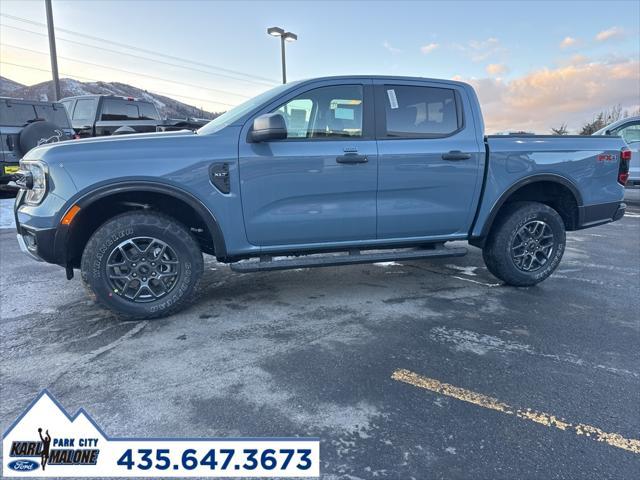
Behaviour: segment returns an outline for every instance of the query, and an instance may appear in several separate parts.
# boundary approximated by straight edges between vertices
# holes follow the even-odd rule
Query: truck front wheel
[[[97,229],[88,242],[84,250],[81,263],[82,280],[95,295],[97,301],[108,308],[128,318],[149,319],[170,315],[187,305],[195,291],[203,270],[203,258],[198,244],[186,229],[172,218],[156,212],[128,212],[110,219]]]
[[[515,286],[529,286],[539,283],[552,274],[559,264],[564,252],[566,238],[563,220],[555,210],[544,204],[536,202],[515,202],[506,206],[492,228],[483,250],[483,257],[488,270],[495,276],[507,284]]]

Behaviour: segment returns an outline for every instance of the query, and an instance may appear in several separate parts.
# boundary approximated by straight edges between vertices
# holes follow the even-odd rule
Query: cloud
[[[608,29],[599,32],[595,37],[596,40],[601,42],[609,40],[617,39],[621,39],[625,37],[625,33],[624,29],[620,27],[615,26]]]
[[[479,62],[484,61],[493,56],[499,53],[505,52],[506,48],[502,46],[499,40],[494,37],[490,37],[483,40],[471,40],[465,45],[457,44],[453,44],[452,47],[465,53],[475,62]]]
[[[577,130],[597,112],[610,106],[619,104],[628,109],[636,109],[639,103],[638,94],[640,87],[640,62],[636,59],[628,59],[623,62],[612,63],[605,60],[584,63],[580,60],[574,63],[553,68],[544,68],[508,81],[498,78],[467,79],[475,87],[481,102],[488,132],[521,130],[548,133],[550,127],[566,122],[571,130]]]
[[[583,65],[591,62],[590,58],[584,55],[580,54],[576,54],[571,57],[569,61],[569,65]]]
[[[564,38],[560,44],[560,47],[564,49],[575,46],[577,43],[577,39],[576,39],[572,37],[568,36]]]
[[[428,54],[432,52],[439,47],[439,43],[434,43],[432,42],[421,47],[420,50],[423,54]]]
[[[508,70],[507,66],[503,64],[489,64],[486,68],[487,73],[490,75],[494,76],[498,76],[507,72]]]
[[[386,50],[393,54],[403,53],[402,52],[402,50],[398,48],[392,46],[388,41],[384,41],[382,45]]]

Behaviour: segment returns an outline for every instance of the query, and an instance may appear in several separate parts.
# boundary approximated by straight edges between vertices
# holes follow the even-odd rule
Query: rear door
[[[243,213],[248,241],[254,245],[267,246],[324,244],[373,239],[376,235],[376,207],[377,155],[376,143],[373,137],[373,97],[370,80],[327,84],[317,87],[307,86],[259,113],[278,112],[284,116],[289,134],[285,140],[257,143],[248,143],[247,133],[253,119],[249,119],[240,136],[239,151],[239,164]]]
[[[377,238],[446,237],[465,236],[474,216],[473,202],[479,185],[480,165],[485,152],[478,144],[465,91],[455,85],[433,82],[376,80],[376,131],[378,140],[379,166],[377,208],[378,214]]]

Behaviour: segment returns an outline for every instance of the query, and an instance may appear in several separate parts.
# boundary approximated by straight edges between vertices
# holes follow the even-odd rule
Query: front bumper
[[[38,230],[18,225],[17,226],[17,235],[18,241],[21,251],[34,260],[57,264],[64,265],[64,260],[60,255],[61,252],[57,252],[55,248],[56,229],[42,229]]]
[[[44,260],[37,255],[37,250],[32,247],[27,245],[25,238],[22,234],[17,234],[17,238],[20,250],[25,254],[34,260],[38,261],[42,261]]]
[[[23,206],[23,202],[25,191],[20,189],[16,198],[14,210],[18,242],[20,247],[21,251],[34,260],[41,261],[66,266],[66,228],[62,228],[58,226],[55,227],[50,224],[55,221],[55,217],[43,217],[32,215],[33,211],[33,207]],[[25,208],[32,211],[29,214],[23,210]]]

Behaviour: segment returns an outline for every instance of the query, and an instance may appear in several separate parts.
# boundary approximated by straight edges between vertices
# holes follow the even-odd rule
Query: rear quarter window
[[[50,105],[43,105],[45,106],[36,105],[35,107],[38,118],[41,118],[53,123],[60,127],[67,128],[69,127],[69,123],[67,114],[65,109],[62,105],[58,105],[54,107]]]

